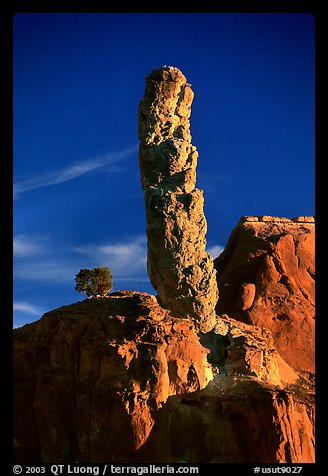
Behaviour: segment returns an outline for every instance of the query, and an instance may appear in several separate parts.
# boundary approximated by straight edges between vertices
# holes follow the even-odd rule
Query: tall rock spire
[[[216,279],[212,258],[205,250],[207,225],[203,210],[204,201],[203,192],[195,187],[198,152],[191,142],[189,117],[194,94],[185,77],[178,68],[167,66],[154,70],[146,78],[145,96],[140,102],[138,114],[139,118],[138,130],[140,142],[139,153],[139,162],[142,186],[144,190],[146,211],[148,246],[148,272],[153,287],[157,290],[159,299],[163,306],[171,311],[174,316],[193,319],[201,332],[208,332],[215,323],[215,308],[218,298]]]

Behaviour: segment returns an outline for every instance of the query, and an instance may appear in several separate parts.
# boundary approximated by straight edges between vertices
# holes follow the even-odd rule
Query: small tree
[[[89,297],[104,297],[112,288],[112,276],[108,267],[97,267],[92,269],[81,269],[75,278],[76,285],[75,288],[76,291],[84,293]]]

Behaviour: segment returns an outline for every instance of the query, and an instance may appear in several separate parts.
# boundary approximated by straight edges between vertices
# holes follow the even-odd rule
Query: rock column
[[[218,298],[216,275],[211,257],[205,250],[207,225],[203,210],[204,201],[203,192],[195,187],[196,179],[196,169],[198,154],[191,141],[189,117],[194,94],[184,75],[177,68],[165,66],[154,71],[146,77],[145,96],[140,102],[138,114],[139,118],[138,130],[140,142],[139,153],[139,162],[142,186],[144,190],[146,211],[148,246],[148,272],[152,285],[157,291],[160,303],[177,317],[193,319],[201,332],[208,332],[215,324],[215,308]]]

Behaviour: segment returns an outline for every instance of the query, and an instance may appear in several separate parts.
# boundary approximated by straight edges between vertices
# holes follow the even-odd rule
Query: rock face
[[[39,321],[15,331],[15,403],[14,427],[17,457],[19,461],[69,462],[133,461],[134,454],[146,441],[153,427],[155,414],[171,395],[192,392],[203,389],[212,377],[212,370],[205,357],[209,351],[200,344],[193,325],[189,320],[173,318],[170,313],[159,306],[154,296],[133,292],[123,292],[106,298],[94,299],[61,308],[47,314]]]
[[[295,393],[259,385],[255,381],[233,378],[223,381],[216,377],[203,391],[171,398],[164,407],[145,446],[141,450],[139,458],[146,454],[152,454],[151,461],[168,463],[186,461],[192,463],[310,463],[315,461],[314,449],[313,402],[306,402]]]
[[[161,304],[175,316],[194,319],[199,330],[206,332],[212,328],[215,323],[215,306],[218,298],[216,281],[212,258],[205,250],[206,221],[203,210],[203,192],[195,187],[196,177],[196,169],[198,154],[191,142],[189,118],[191,105],[194,94],[184,75],[175,67],[164,67],[154,70],[146,79],[145,95],[139,106],[139,124],[138,129],[140,141],[139,158],[142,185],[145,197],[148,245],[148,272],[152,285],[157,291]]]
[[[212,331],[203,335],[201,341],[191,320],[172,317],[170,312],[159,306],[155,297],[144,293],[125,291],[97,299],[90,299],[49,312],[41,320],[14,331],[14,417],[15,459],[17,463],[75,463],[121,462],[125,463],[180,462],[198,463],[275,462],[314,462],[313,390],[311,381],[299,377],[277,353],[271,331],[237,321],[227,316],[221,316]]]
[[[220,297],[216,309],[218,314],[226,314],[238,320],[271,330],[275,347],[283,359],[296,370],[314,372],[314,353],[315,257],[315,225],[313,217],[299,217],[292,219],[276,217],[262,216],[260,217],[243,217],[232,233],[224,251],[215,261]]]

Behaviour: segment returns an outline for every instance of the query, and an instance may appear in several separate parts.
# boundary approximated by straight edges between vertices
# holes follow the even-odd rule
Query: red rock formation
[[[189,117],[193,93],[183,74],[177,68],[165,67],[153,72],[147,79],[146,94],[139,107],[140,167],[146,203],[149,275],[162,304],[174,314],[160,306],[154,296],[132,291],[115,293],[103,298],[90,299],[49,312],[39,321],[14,331],[14,442],[16,463],[184,462],[241,463],[305,463],[314,461],[314,403],[313,398],[314,342],[314,218],[301,216],[293,220],[271,217],[244,217],[234,230],[224,251],[215,262],[220,297],[218,301],[214,264],[205,250],[206,221],[203,212],[202,191],[195,189],[197,153],[190,140]]]
[[[216,308],[218,314],[226,314],[238,320],[271,330],[275,347],[283,359],[294,369],[302,371],[314,371],[314,343],[315,265],[314,254],[315,226],[313,217],[300,217],[293,219],[263,216],[265,217],[243,217],[232,233],[224,251],[215,261],[220,298]]]
[[[193,325],[189,320],[173,318],[170,313],[159,306],[155,297],[144,293],[122,292],[105,298],[88,300],[47,313],[39,322],[15,330],[15,369],[14,373],[15,389],[15,442],[19,461],[65,462],[70,461],[99,462],[104,461],[133,460],[134,452],[144,444],[152,429],[156,412],[166,401],[169,396],[181,393],[194,392],[205,387],[213,375],[206,358],[208,350],[200,344]]]
[[[301,380],[276,351],[270,331],[223,316],[218,319],[214,329],[199,340],[191,320],[172,317],[169,312],[158,305],[155,296],[127,291],[112,294],[105,298],[91,299],[47,313],[41,320],[14,331],[14,429],[16,462],[31,462],[160,462],[310,462],[314,460],[313,398],[311,384],[308,380]]]
[[[195,393],[170,398],[160,413],[148,440],[136,456],[136,461],[144,461],[151,455],[151,461],[168,463],[185,461],[195,463],[309,463],[314,462],[314,428],[313,401],[307,400],[301,392],[308,395],[308,389],[283,390],[257,384],[256,380],[237,378],[220,378],[216,376],[204,390]]]

